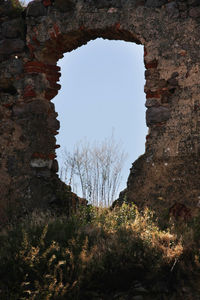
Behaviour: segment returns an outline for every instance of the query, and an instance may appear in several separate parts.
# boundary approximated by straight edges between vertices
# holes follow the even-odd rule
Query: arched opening
[[[42,6],[35,1],[27,10],[27,30],[26,41],[27,51],[23,66],[23,75],[21,79],[16,82],[19,101],[14,107],[12,117],[16,119],[26,138],[23,142],[27,151],[24,150],[23,163],[25,165],[24,172],[28,173],[27,180],[24,184],[24,188],[20,186],[24,198],[28,197],[31,201],[26,203],[31,206],[33,202],[35,207],[44,207],[50,204],[56,204],[61,208],[61,202],[65,200],[69,209],[80,200],[76,197],[75,201],[67,194],[68,190],[59,179],[57,175],[58,164],[57,163],[55,149],[57,149],[56,138],[59,129],[59,125],[54,105],[51,100],[57,95],[60,88],[59,79],[61,75],[60,68],[57,64],[58,60],[63,57],[64,53],[74,50],[90,41],[100,38],[111,40],[118,40],[136,43],[137,44],[145,44],[144,40],[137,30],[132,26],[124,25],[118,22],[119,14],[114,14],[106,23],[102,23],[101,12],[98,17],[99,21],[96,19],[97,15],[95,13],[95,19],[89,20],[82,19],[77,18],[74,24],[59,16],[55,21],[54,9],[48,8],[48,16],[40,19],[40,22],[32,27],[31,22],[32,16],[35,12],[35,6]],[[12,194],[14,199],[17,198],[13,188]],[[94,16],[92,9],[90,17]],[[74,18],[71,13],[68,18]],[[109,13],[113,13],[112,9]],[[42,199],[41,203],[38,199]]]
[[[125,188],[131,165],[145,150],[145,137],[147,132],[147,128],[145,124],[145,110],[143,47],[130,42],[104,40],[99,38],[81,47],[74,51],[66,53],[64,58],[57,63],[61,68],[62,76],[60,82],[62,88],[58,95],[53,99],[60,123],[61,127],[57,136],[57,144],[62,146],[56,151],[60,168],[63,164],[62,155],[63,149],[67,148],[68,151],[72,151],[75,143],[85,137],[90,141],[100,141],[111,135],[113,128],[115,133],[115,138],[122,143],[122,147],[129,156],[125,162],[122,174],[122,180],[119,187],[118,192]]]
[[[190,9],[190,5],[184,5],[186,12],[181,12],[178,18],[169,18],[169,10],[173,10],[176,16],[178,5],[159,3],[155,4],[151,1],[79,1],[70,6],[70,1],[31,1],[23,13],[22,20],[16,20],[18,15],[8,16],[8,4],[15,1],[6,1],[2,7],[3,18],[1,41],[1,64],[2,68],[1,81],[2,94],[1,101],[2,132],[1,137],[3,147],[2,154],[1,176],[2,180],[0,210],[4,213],[9,201],[20,208],[22,202],[25,211],[32,207],[48,207],[50,203],[58,201],[62,198],[57,193],[63,185],[57,175],[57,165],[55,153],[56,145],[56,135],[59,126],[53,103],[49,101],[54,98],[60,88],[58,82],[60,74],[60,69],[56,64],[63,54],[74,50],[92,40],[99,38],[132,42],[144,45],[145,77],[146,81],[145,86],[147,112],[146,117],[149,132],[146,138],[146,145],[145,154],[134,163],[128,180],[126,198],[128,202],[134,202],[141,207],[148,205],[161,209],[169,208],[177,201],[196,205],[199,201],[198,158],[199,154],[198,139],[199,128],[198,111],[199,104],[194,95],[198,95],[198,67],[190,48],[194,50],[188,29],[192,32],[196,27],[190,25],[196,22],[196,18]]]

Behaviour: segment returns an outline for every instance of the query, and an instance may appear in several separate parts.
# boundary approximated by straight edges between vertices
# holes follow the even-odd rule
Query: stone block
[[[146,120],[147,126],[149,126],[156,123],[161,123],[167,121],[170,117],[170,110],[168,108],[161,106],[157,107],[151,107],[147,109],[146,114]]]
[[[43,0],[43,5],[46,7],[53,5],[51,4],[53,3],[49,0]]]
[[[146,6],[149,7],[159,7],[169,2],[167,1],[169,0],[147,0],[146,2]]]
[[[42,3],[43,2],[33,1],[31,2],[30,2],[27,8],[26,12],[26,16],[37,17],[46,15],[46,9]]]
[[[21,19],[15,19],[10,21],[2,23],[2,33],[4,37],[8,38],[12,38],[23,37],[25,32],[25,26]]]
[[[1,93],[0,96],[0,105],[8,106],[12,106],[16,101],[16,97],[12,97],[14,96],[8,93]]]
[[[147,90],[146,92],[145,90],[146,94],[146,99],[150,99],[155,98],[160,99],[161,97],[161,91],[160,90],[156,91]]]
[[[157,68],[158,64],[158,62],[155,58],[153,61],[146,62],[145,60],[145,67],[146,69]]]
[[[58,93],[57,89],[52,89],[50,88],[46,90],[45,94],[45,98],[48,100],[50,100],[54,98]]]
[[[51,174],[51,170],[50,172],[49,168],[35,168],[36,172],[36,177],[41,178],[50,178]]]
[[[27,85],[24,90],[23,98],[26,99],[36,97],[36,93],[33,86],[31,85]]]
[[[200,7],[195,7],[191,8],[189,12],[189,16],[193,18],[197,18],[200,17]]]
[[[158,100],[153,98],[149,98],[151,99],[147,99],[145,105],[147,108],[154,106],[159,106],[160,105]]]
[[[168,13],[169,17],[178,17],[179,15],[179,10],[178,10],[176,1],[173,1],[166,4],[166,9]]]
[[[31,165],[31,167],[36,168],[46,168],[51,169],[52,164],[52,160],[47,160],[39,158],[36,158],[32,159],[30,163]]]
[[[60,126],[60,122],[56,119],[54,118],[48,118],[48,122],[47,120],[48,124],[48,126],[51,130],[55,131],[59,130]]]
[[[67,12],[73,10],[73,9],[75,6],[74,2],[71,0],[55,0],[54,5],[54,7],[58,9],[62,12]]]
[[[199,0],[189,0],[187,1],[190,6],[198,6],[199,4]]]
[[[14,59],[16,58],[8,60],[7,59],[6,63],[2,63],[2,73],[0,75],[1,80],[3,78],[13,78],[15,75],[20,74],[23,72],[23,61],[20,59]]]
[[[1,41],[0,42],[0,55],[10,55],[10,54],[22,52],[24,49],[25,44],[23,40],[19,39],[5,39]]]
[[[15,176],[20,174],[19,165],[19,161],[15,158],[17,157],[12,156],[8,156],[7,163],[7,168],[8,172],[11,176]]]
[[[180,11],[186,11],[187,9],[187,3],[180,2],[179,4],[178,2],[178,7]]]
[[[57,173],[59,169],[58,162],[56,159],[54,159],[52,164],[52,168],[51,168],[53,172]]]

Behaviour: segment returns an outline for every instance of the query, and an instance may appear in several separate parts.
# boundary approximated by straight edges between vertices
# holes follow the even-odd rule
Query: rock
[[[178,17],[179,15],[179,10],[177,9],[177,5],[175,1],[169,3],[167,3],[166,6],[167,11],[169,15],[169,17]]]
[[[55,130],[54,131],[59,129],[60,127],[60,123],[57,119],[53,118],[48,118],[48,126],[51,130]]]
[[[0,55],[9,55],[13,53],[18,53],[23,51],[25,44],[21,39],[11,39],[13,40],[7,39],[3,39],[5,40],[0,41]]]
[[[179,3],[178,6],[180,11],[187,11],[187,3]]]
[[[19,59],[15,59],[10,63],[10,67],[9,71],[13,72],[14,75],[19,74],[23,71],[23,61]]]
[[[148,7],[159,7],[167,3],[169,1],[165,0],[147,0],[146,5]]]
[[[189,0],[187,1],[189,5],[194,6],[198,6],[199,4],[199,0]]]
[[[55,0],[54,7],[58,9],[62,12],[67,12],[73,10],[73,9],[75,6],[73,2],[74,1],[68,0]]]
[[[12,38],[23,37],[25,29],[24,25],[22,21],[22,19],[15,19],[10,21],[2,23],[2,33],[4,37],[8,38]]]
[[[170,78],[168,81],[168,83],[171,84],[169,85],[174,87],[178,85],[178,80],[175,78]]]
[[[175,78],[179,76],[179,73],[177,72],[173,72],[171,78]]]
[[[9,173],[11,176],[15,176],[18,175],[19,172],[18,161],[14,156],[9,156],[7,162],[7,169]]]
[[[42,3],[42,2],[33,1],[31,2],[30,2],[27,8],[26,12],[26,16],[28,16],[37,17],[46,15],[46,9]]]
[[[45,178],[49,178],[51,175],[51,173],[49,169],[45,168],[38,168],[36,172],[36,175],[39,179],[41,177]]]
[[[12,77],[18,74],[21,74],[23,70],[23,61],[20,59],[14,59],[16,58],[9,60],[8,59],[6,63],[2,64],[2,72],[0,76],[0,81],[5,78],[11,78],[10,74],[12,73],[13,75]]]
[[[148,108],[154,106],[159,106],[159,104],[158,100],[153,98],[150,98],[146,100],[145,106]]]
[[[151,107],[147,109],[146,114],[146,120],[147,126],[151,125],[155,123],[159,123],[167,121],[170,117],[170,110],[168,108],[161,106],[157,107]]]
[[[36,158],[32,159],[30,163],[31,165],[31,167],[36,168],[47,168],[51,169],[52,164],[52,160],[46,160],[39,158]]]
[[[6,90],[10,88],[11,85],[12,87],[12,81],[13,83],[12,78],[0,78],[0,89],[5,91]]]
[[[166,4],[166,6],[167,10],[170,11],[168,10],[172,10],[178,7],[177,6],[177,5],[175,1],[173,1]]]
[[[58,162],[56,159],[54,159],[52,164],[52,168],[51,168],[53,172],[57,173],[59,169]]]
[[[193,18],[197,18],[200,17],[200,7],[193,7],[195,8],[191,8],[189,12],[189,16]]]
[[[12,94],[6,93],[1,93],[0,98],[0,102],[1,106],[2,104],[7,106],[11,106],[16,102],[16,98],[11,95]]]

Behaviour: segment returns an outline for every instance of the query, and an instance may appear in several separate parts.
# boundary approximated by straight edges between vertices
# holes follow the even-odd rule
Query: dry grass
[[[104,293],[108,294],[117,291],[131,290],[131,286],[136,280],[142,283],[149,291],[148,299],[156,299],[155,294],[159,296],[158,287],[164,282],[167,288],[165,292],[168,298],[174,293],[178,295],[185,277],[188,281],[188,285],[199,273],[199,264],[200,252],[199,237],[200,229],[198,217],[189,224],[172,224],[165,230],[160,229],[151,211],[146,210],[142,213],[138,212],[136,207],[124,204],[121,208],[117,208],[112,211],[108,209],[89,207],[81,208],[76,215],[71,216],[70,219],[53,216],[49,214],[34,213],[29,220],[25,220],[15,228],[5,231],[0,237],[1,244],[0,255],[0,299],[96,299],[90,296],[92,291],[100,294]]]

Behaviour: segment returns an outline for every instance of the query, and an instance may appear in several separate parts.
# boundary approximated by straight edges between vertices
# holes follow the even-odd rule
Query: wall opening
[[[75,144],[80,140],[86,137],[88,141],[102,141],[105,137],[109,137],[114,132],[116,141],[120,141],[124,150],[128,155],[124,165],[119,191],[123,190],[126,186],[126,182],[129,174],[129,170],[132,164],[145,150],[145,138],[147,131],[145,120],[144,68],[143,57],[143,46],[134,43],[121,41],[105,40],[99,38],[79,48],[74,51],[66,53],[64,58],[57,63],[61,68],[62,76],[60,80],[61,90],[57,96],[53,99],[60,123],[59,135],[56,136],[57,142],[61,147],[57,151],[57,155],[60,169],[63,163],[62,153],[65,148],[69,151],[72,151]]]

